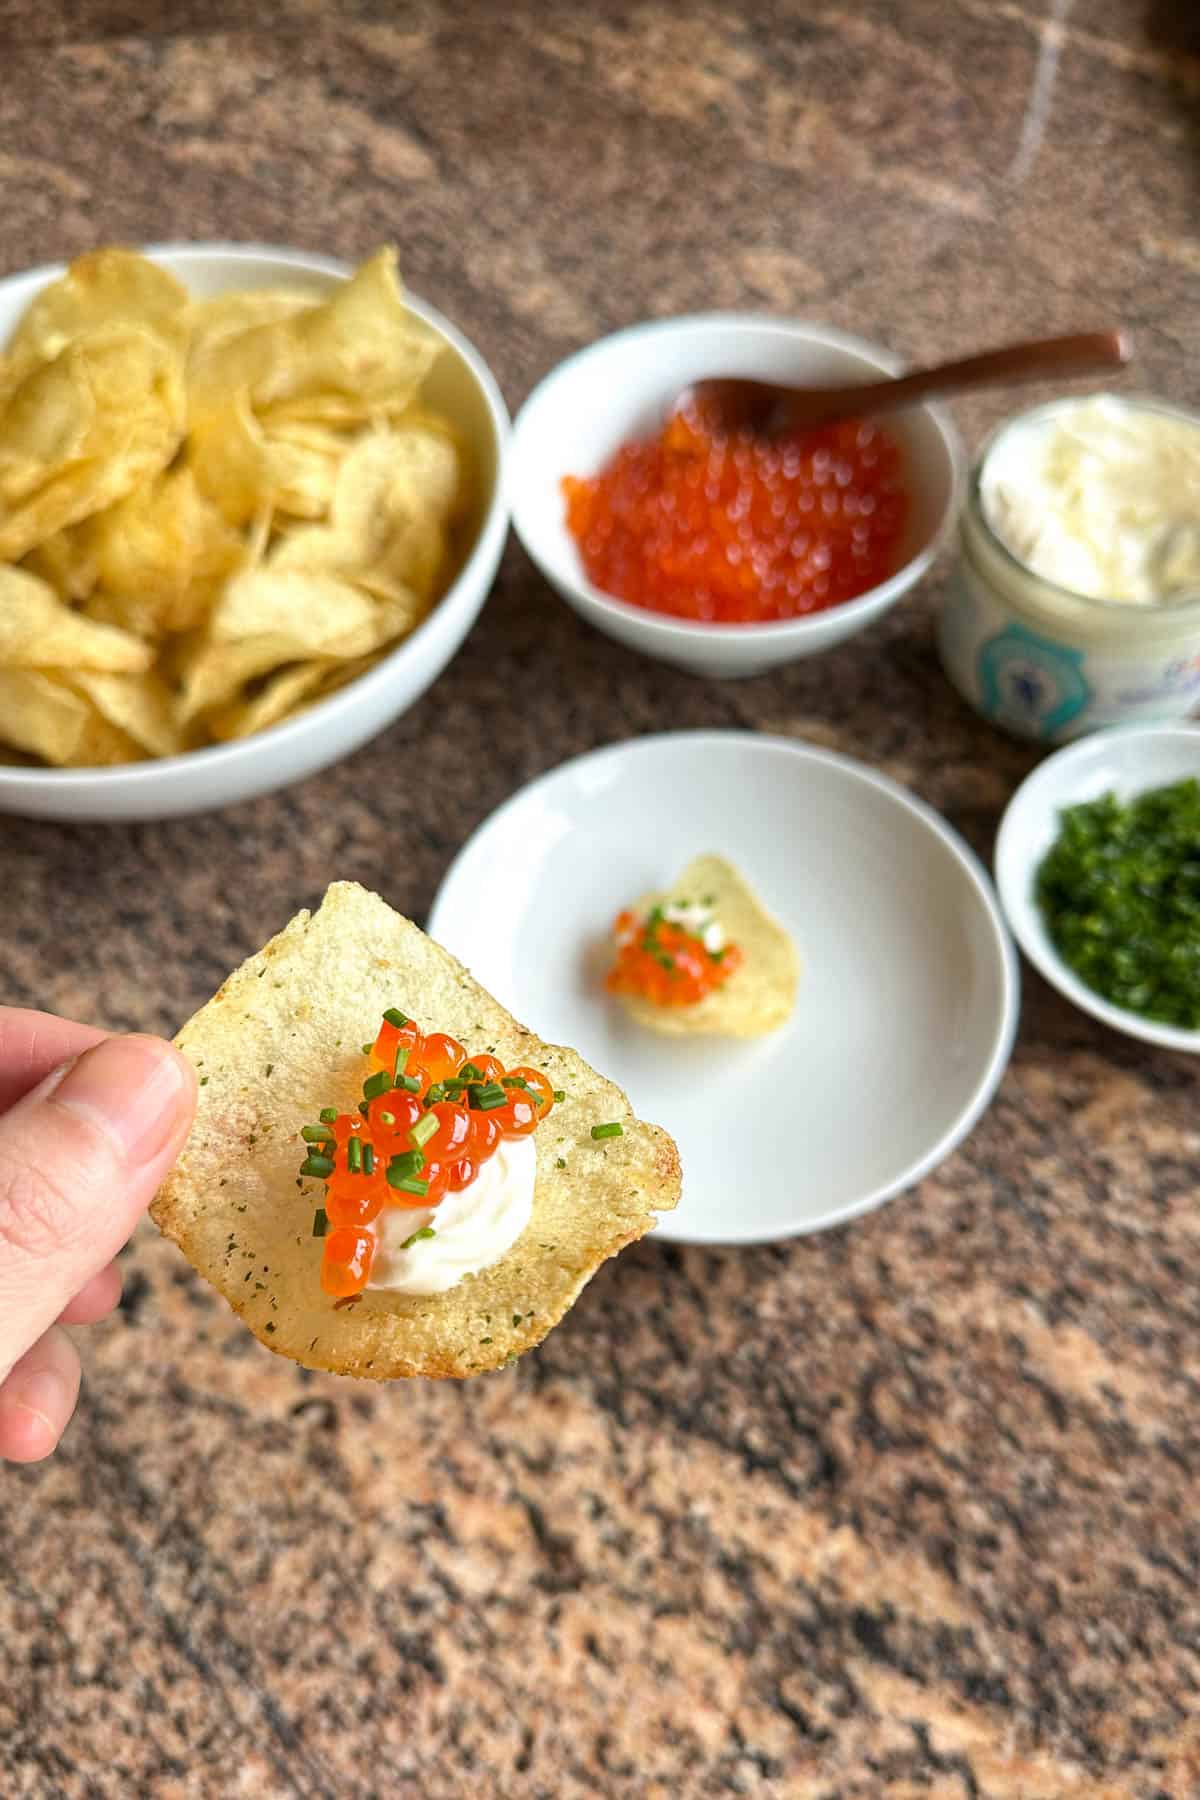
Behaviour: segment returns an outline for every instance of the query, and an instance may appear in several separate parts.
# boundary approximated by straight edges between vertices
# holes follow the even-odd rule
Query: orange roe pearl
[[[717,956],[707,951],[701,939],[689,934],[676,924],[663,921],[656,925],[652,949],[642,928],[630,929],[631,914],[620,914],[614,928],[618,956],[605,981],[610,992],[633,994],[663,1007],[692,1006],[724,984],[742,963],[742,954],[736,945],[728,944]]]
[[[422,1040],[422,1035],[417,1025],[410,1020],[400,1028],[384,1019],[371,1049],[370,1058],[373,1067],[386,1069],[390,1073],[394,1067],[397,1051],[402,1048],[409,1050],[411,1060],[413,1053]]]
[[[548,1116],[554,1105],[554,1088],[544,1072],[525,1065],[519,1065],[508,1072],[510,1078],[518,1078],[524,1081],[527,1089],[537,1102],[539,1122]]]
[[[369,1276],[376,1240],[374,1234],[365,1230],[341,1226],[325,1237],[320,1279],[323,1291],[335,1297],[342,1298],[361,1292]]]
[[[539,1109],[535,1099],[520,1089],[512,1089],[507,1103],[493,1112],[503,1137],[526,1137],[535,1130],[539,1120]]]
[[[624,444],[594,478],[564,478],[568,523],[590,581],[615,597],[647,609],[705,622],[770,622],[820,612],[862,594],[895,571],[907,509],[899,446],[873,423],[852,420],[764,439],[747,430],[726,434],[691,400],[670,418],[657,437]]]

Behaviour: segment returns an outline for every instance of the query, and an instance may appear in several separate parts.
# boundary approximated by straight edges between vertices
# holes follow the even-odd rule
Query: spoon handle
[[[1100,331],[1024,342],[892,378],[887,378],[854,387],[831,389],[821,397],[831,414],[849,409],[877,412],[908,406],[931,396],[964,391],[973,387],[1088,374],[1122,366],[1130,359],[1130,344],[1120,331]]]

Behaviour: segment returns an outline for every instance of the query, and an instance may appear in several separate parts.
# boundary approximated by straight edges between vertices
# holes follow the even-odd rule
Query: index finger
[[[110,1034],[102,1030],[31,1009],[0,1007],[0,1112],[7,1110],[57,1067],[88,1049]]]

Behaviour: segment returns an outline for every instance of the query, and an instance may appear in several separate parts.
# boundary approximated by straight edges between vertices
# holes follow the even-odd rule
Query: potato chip
[[[519,1024],[445,951],[376,896],[351,883],[336,883],[315,915],[303,911],[259,953],[250,958],[180,1032],[176,1041],[204,1077],[192,1136],[150,1210],[156,1222],[269,1348],[310,1367],[378,1379],[416,1376],[460,1378],[499,1367],[539,1343],[566,1313],[602,1262],[647,1232],[679,1199],[680,1173],[676,1146],[663,1130],[635,1119],[625,1095],[569,1049],[545,1044]],[[542,1068],[567,1097],[536,1131],[537,1173],[531,1223],[500,1261],[444,1293],[417,1297],[369,1289],[352,1306],[337,1306],[318,1286],[322,1243],[311,1234],[320,1186],[297,1192],[298,1133],[326,1104],[356,1104],[364,1070],[358,1047],[376,1028],[382,1011],[397,1004],[431,1030],[448,1030],[472,1047],[489,1044],[506,1064]],[[619,1122],[622,1134],[595,1141],[592,1126]]]
[[[314,393],[263,408],[259,415],[265,428],[269,430],[285,424],[319,425],[345,431],[354,431],[375,420],[368,417],[362,401],[333,393]],[[379,409],[380,422],[386,422],[386,409]]]
[[[297,660],[292,638],[265,633],[236,642],[215,642],[205,633],[199,633],[178,647],[170,661],[179,686],[174,710],[178,729],[185,731],[206,715],[219,716],[224,709],[241,705],[244,690],[251,683]]]
[[[190,302],[186,318],[188,333],[188,372],[194,364],[201,365],[220,343],[254,327],[276,323],[319,304],[317,296],[298,291],[270,288],[217,294],[204,300]]]
[[[340,467],[348,449],[348,440],[320,427],[289,424],[269,433],[254,415],[246,391],[237,391],[222,406],[195,417],[190,438],[190,464],[199,487],[232,526],[244,526],[259,513],[265,503],[285,513],[308,519],[322,518],[331,504]]]
[[[8,356],[0,355],[0,416],[2,416],[9,400],[19,384],[20,374],[16,364]]]
[[[35,754],[51,765],[77,767],[107,766],[138,760],[142,755],[134,741],[99,715],[87,699],[53,676],[38,671],[0,667],[0,737],[18,749]]]
[[[98,623],[67,607],[47,584],[24,570],[0,566],[0,666],[15,668],[50,668],[137,671],[148,669],[153,654],[135,635],[110,625]]]
[[[380,251],[319,305],[214,341],[188,361],[189,394],[196,413],[222,407],[235,393],[246,393],[255,412],[308,396],[335,394],[360,403],[362,419],[409,405],[443,347],[439,335],[405,308],[397,275],[394,249]]]
[[[214,736],[223,741],[251,735],[280,722],[299,709],[306,699],[320,689],[328,671],[339,667],[336,663],[320,660],[286,666],[276,671],[253,694],[232,705],[218,708],[211,713],[208,722]],[[352,667],[358,668],[362,665],[356,662]]]
[[[53,362],[41,364],[18,387],[0,419],[0,562],[17,561],[48,537],[118,501],[169,462],[182,438],[184,423],[183,386],[178,356],[163,340],[136,326],[111,326],[69,346]]]
[[[370,652],[397,623],[394,609],[382,606],[347,582],[328,575],[297,570],[276,570],[268,566],[246,572],[228,584],[208,624],[212,639],[229,642],[268,632],[289,638],[295,647],[294,659],[314,655],[357,656]]]
[[[713,899],[713,910],[729,940],[741,949],[744,962],[723,985],[691,1006],[661,1007],[636,995],[621,993],[617,999],[640,1024],[667,1035],[712,1034],[739,1037],[759,1036],[776,1029],[788,1019],[794,1005],[799,973],[798,955],[785,929],[762,905],[735,868],[724,858],[707,854],[693,860],[668,892],[644,896],[635,906],[640,913],[670,898]]]
[[[90,521],[79,526],[69,527],[53,534],[41,543],[24,559],[23,566],[51,586],[60,597],[68,601],[87,601],[98,581],[98,570],[95,557],[84,534]],[[137,630],[132,620],[127,621],[119,616],[113,616],[105,621]]]
[[[147,326],[168,341],[181,337],[188,302],[187,292],[166,270],[132,250],[107,247],[77,258],[64,275],[41,290],[26,310],[6,352],[17,367],[25,371],[40,362],[53,360],[70,344],[104,326],[117,323]]]
[[[83,457],[89,436],[96,424],[96,406],[83,355],[64,355],[50,364],[40,365],[10,391],[0,421],[0,521],[7,508],[15,506],[42,487],[51,473]]]
[[[231,703],[249,682],[285,664],[317,658],[351,658],[367,654],[405,630],[418,605],[414,597],[380,601],[336,578],[297,571],[258,570],[247,572],[228,585],[204,635],[180,658],[178,720],[182,727],[207,710]]]
[[[388,652],[386,649],[367,656],[342,662],[334,662],[326,665],[320,684],[312,698],[313,703],[356,681],[379,663]]]
[[[330,570],[381,595],[395,594],[399,586],[413,590],[423,601],[432,599],[448,557],[445,523],[454,511],[459,495],[459,463],[452,443],[443,436],[421,429],[372,432],[357,442],[344,461],[332,499],[330,524],[294,531],[284,536],[268,558],[272,568]]]
[[[124,624],[148,639],[193,628],[205,619],[225,581],[244,563],[246,543],[198,487],[192,469],[178,465],[140,485],[132,494],[75,529],[75,535],[89,558],[99,588],[86,607],[91,617]]]
[[[152,671],[138,674],[103,673],[76,671],[69,676],[70,686],[90,701],[95,711],[111,725],[117,728],[143,751],[161,757],[178,754],[187,747],[175,721],[173,698],[162,678]]]

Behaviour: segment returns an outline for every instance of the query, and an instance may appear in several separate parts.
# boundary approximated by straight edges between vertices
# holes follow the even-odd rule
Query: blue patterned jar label
[[[1200,644],[1137,656],[1121,649],[1086,650],[1018,620],[962,561],[949,587],[939,626],[940,652],[948,676],[965,699],[988,720],[1025,738],[1045,742],[1061,742],[1093,730],[1124,723],[1187,719],[1200,705]]]

